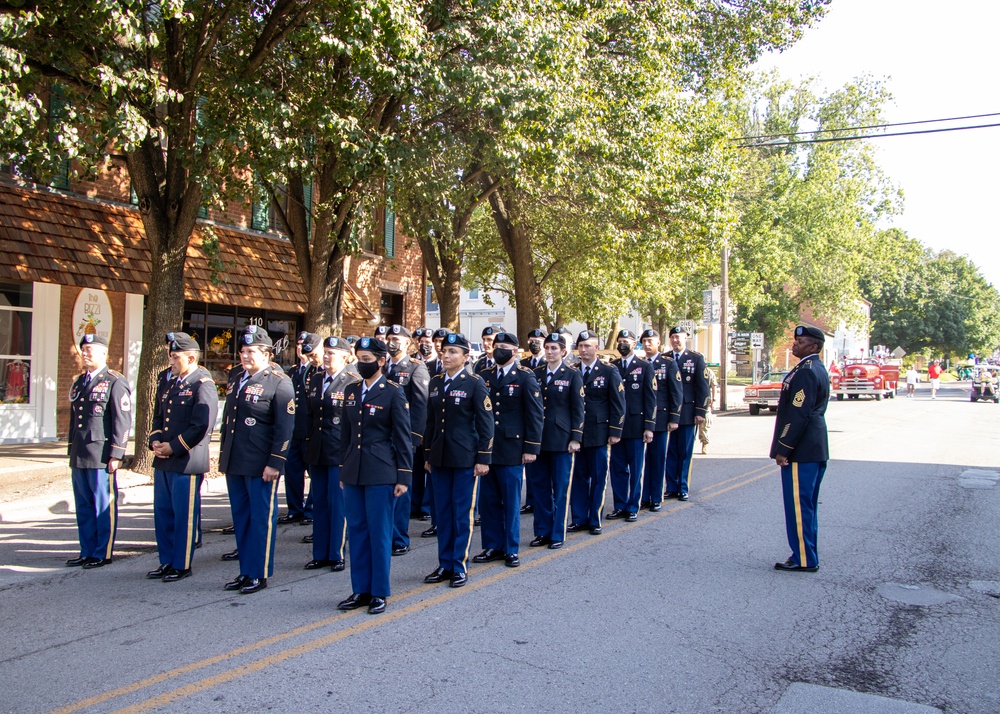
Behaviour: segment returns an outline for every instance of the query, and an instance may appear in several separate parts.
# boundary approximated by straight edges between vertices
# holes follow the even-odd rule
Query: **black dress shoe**
[[[520,513],[523,514],[529,514],[533,513],[534,509],[533,505],[526,505],[522,507],[521,506]]]
[[[678,492],[667,492],[663,495],[665,499],[671,499],[676,498],[680,495],[679,494]]]
[[[561,541],[553,541],[548,544],[548,548],[551,549],[559,549],[563,546],[563,542]]]
[[[88,558],[86,562],[82,565],[83,569],[92,569],[99,568],[112,563],[113,559],[109,558],[105,559],[92,558]]]
[[[586,530],[586,526],[574,523],[567,526],[566,531],[569,533],[573,533],[582,531]]]
[[[438,533],[438,530],[436,526],[432,525],[431,527],[421,533],[420,536],[424,538],[436,537]]]
[[[423,582],[432,584],[443,582],[452,578],[454,573],[439,566],[435,571],[425,577]]]
[[[372,600],[372,595],[365,593],[361,594],[353,593],[350,597],[340,602],[337,606],[337,609],[347,611],[352,610],[369,605]]]
[[[810,567],[798,565],[790,559],[782,563],[775,563],[774,569],[781,571],[812,572],[817,572],[819,568],[819,565]]]
[[[223,554],[220,558],[224,561],[237,561],[239,558],[239,554],[238,549],[234,549],[234,550]]]
[[[314,570],[318,569],[332,565],[332,561],[324,560],[319,560],[313,559],[308,562],[304,567],[305,570]]]
[[[632,523],[638,521],[638,514],[630,512],[625,516],[625,522]]]
[[[287,514],[278,518],[277,521],[280,524],[287,524],[302,520],[303,516],[296,514]]]
[[[518,554],[508,554],[504,556],[505,565],[512,568],[520,566],[520,562]]]
[[[235,532],[235,528],[233,525],[225,527],[220,531],[224,534],[234,534]]]
[[[89,558],[82,556],[76,558],[70,559],[66,561],[65,565],[69,567],[78,567],[84,565]]]
[[[162,581],[165,582],[175,582],[188,577],[192,575],[192,570],[191,568],[179,570],[173,569],[168,573],[163,576]]]
[[[240,574],[237,578],[232,581],[228,582],[224,585],[224,590],[231,591],[235,591],[240,589],[246,584],[249,579],[247,576]]]
[[[477,516],[474,520],[474,524],[473,522],[474,527],[479,527],[481,524],[481,518]]]
[[[330,562],[331,572],[340,572],[345,570],[346,565],[344,560],[336,560]]]
[[[685,502],[689,500],[689,495],[686,493],[680,493],[678,497],[679,502],[680,501]]]
[[[410,546],[406,546],[394,547],[391,552],[392,556],[400,556],[404,555],[410,551]]]
[[[368,614],[379,614],[385,611],[387,602],[385,598],[373,596],[369,605]]]
[[[528,544],[532,547],[538,547],[548,545],[551,541],[550,537],[541,536],[537,536]]]
[[[647,508],[650,508],[652,504],[651,503],[650,501],[642,501],[639,506],[640,510]]]
[[[161,564],[157,569],[146,573],[146,578],[151,579],[160,579],[173,570],[172,566],[169,564]]]
[[[624,518],[628,515],[628,511],[623,509],[616,509],[607,514],[606,518],[610,520]]]
[[[453,588],[458,588],[462,587],[467,583],[468,579],[466,572],[457,572],[452,575],[450,579],[449,586]]]
[[[309,534],[302,537],[301,542],[304,543],[308,544],[313,543],[313,534]]]
[[[299,520],[299,524],[304,526],[313,524],[313,518],[309,517],[304,517]]]
[[[603,532],[603,528],[599,526],[595,527],[590,528],[590,534],[593,535],[599,535]]]
[[[502,551],[495,549],[486,549],[472,558],[473,562],[478,563],[485,563],[503,559],[504,555]]]
[[[662,504],[658,502],[654,502],[656,503],[651,504],[650,509],[651,512],[660,512],[662,509]]]
[[[243,586],[239,591],[242,594],[248,594],[255,593],[266,588],[267,586],[267,578],[248,578]]]

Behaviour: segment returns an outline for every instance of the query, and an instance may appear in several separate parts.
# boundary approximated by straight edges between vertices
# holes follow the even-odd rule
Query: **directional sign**
[[[764,333],[755,332],[751,334],[750,343],[751,349],[763,349],[764,345]]]

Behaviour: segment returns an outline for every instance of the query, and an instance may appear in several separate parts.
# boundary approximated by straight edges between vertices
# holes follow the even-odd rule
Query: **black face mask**
[[[542,351],[542,346],[536,342],[532,342],[528,344],[528,348],[532,355],[539,355]]]
[[[618,343],[617,350],[622,357],[624,357],[632,351],[632,347],[626,342]]]
[[[433,352],[433,346],[429,344],[422,344],[417,348],[420,354],[426,357],[430,356]]]
[[[513,352],[511,349],[503,348],[495,348],[493,354],[494,361],[499,365],[506,365],[513,356]]]
[[[358,362],[357,365],[360,376],[364,379],[369,379],[379,372],[380,367],[378,362]]]
[[[397,343],[391,343],[387,345],[387,351],[391,356],[396,357],[400,353],[401,349],[400,345]]]

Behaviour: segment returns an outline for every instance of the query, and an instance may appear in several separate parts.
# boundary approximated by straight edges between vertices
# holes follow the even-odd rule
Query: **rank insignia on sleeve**
[[[675,374],[676,380],[676,381],[680,382],[682,381],[679,369]]]
[[[295,414],[295,400],[293,399],[288,402],[286,409],[287,413],[291,414]]]
[[[580,390],[580,396],[583,397],[585,396],[585,392],[584,387],[581,387]]]
[[[800,389],[794,396],[792,401],[793,407],[800,407],[804,404],[805,398],[805,394],[804,389]]]
[[[119,405],[122,412],[130,412],[131,408],[131,402],[129,394],[123,394],[120,399]]]
[[[492,411],[492,404],[490,399],[487,395],[484,399],[483,405],[485,410],[488,411]]]
[[[618,391],[623,392],[624,392],[624,384],[619,382]]]
[[[789,423],[785,425],[779,438],[784,438],[787,434],[790,428],[791,424]]]
[[[280,450],[283,453],[288,450],[290,443],[290,441],[284,441]]]

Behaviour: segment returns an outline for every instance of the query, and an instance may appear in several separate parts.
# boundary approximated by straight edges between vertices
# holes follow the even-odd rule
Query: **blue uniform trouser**
[[[610,470],[610,477],[613,494],[613,501],[615,510],[623,510],[633,513],[638,513],[641,494],[645,445],[642,438],[623,439],[611,447]]]
[[[653,441],[646,446],[643,484],[641,502],[661,503],[664,486],[668,437],[668,431],[653,432]]]
[[[824,462],[793,462],[786,466],[781,467],[781,472],[787,539],[792,552],[791,561],[801,566],[814,567],[819,565],[817,546],[818,528],[817,510],[820,486],[828,463]]]
[[[437,522],[437,516],[435,504],[435,498],[433,484],[433,480],[430,474],[425,471],[426,474],[424,500],[424,504],[426,508],[430,513],[432,526],[436,526]]]
[[[345,514],[345,498],[340,479],[340,466],[314,465],[310,467],[311,493],[313,508],[313,559],[320,561],[343,561],[347,526]]]
[[[410,489],[402,496],[394,498],[392,530],[392,548],[398,548],[410,546],[410,539],[408,531],[412,502],[412,493]]]
[[[278,513],[277,490],[280,479],[266,483],[261,476],[246,476],[227,474],[226,478],[240,563],[241,574],[251,578],[267,578],[273,574],[275,543]]]
[[[286,503],[289,515],[312,518],[312,497],[310,493],[307,498],[305,490],[305,479],[307,467],[304,460],[303,449],[303,442],[299,440],[292,440],[290,444],[286,459],[284,479],[285,487]]]
[[[693,446],[697,429],[697,425],[681,425],[669,436],[666,465],[666,491],[672,493],[687,494],[689,489],[689,482],[692,464]]]
[[[429,478],[424,469],[424,450],[422,446],[414,451],[412,485],[408,496],[410,500],[411,516],[419,517],[431,514],[427,499],[427,486]]]
[[[602,527],[601,517],[606,493],[609,457],[609,446],[603,446],[582,448],[575,458],[571,492],[571,522],[581,526],[592,528]]]
[[[534,499],[531,482],[527,475],[527,469],[525,469],[524,490],[524,505],[534,507]]]
[[[479,480],[474,474],[474,468],[452,468],[432,466],[431,473],[437,517],[439,566],[454,573],[467,573],[467,563],[473,531],[474,511]]]
[[[344,484],[343,489],[349,536],[350,558],[350,569],[353,593],[364,594],[385,598],[390,595],[390,570],[392,539],[392,526],[395,484],[385,484],[361,486]]]
[[[80,545],[80,557],[103,559],[111,559],[116,535],[118,516],[116,474],[110,474],[104,469],[81,469],[73,468],[71,472]]]
[[[201,503],[200,492],[203,474],[187,474],[156,469],[154,473],[154,527],[160,565],[172,565],[177,571],[190,569],[198,537],[200,507]]]
[[[521,490],[524,471],[523,465],[510,466],[492,465],[487,475],[482,477],[480,503],[481,529],[482,548],[499,550],[506,554],[518,554],[519,550]]]
[[[532,484],[534,504],[533,532],[535,536],[548,538],[554,542],[561,542],[565,540],[566,529],[569,506],[569,494],[573,464],[573,453],[565,452],[542,451],[528,469],[528,478]]]

